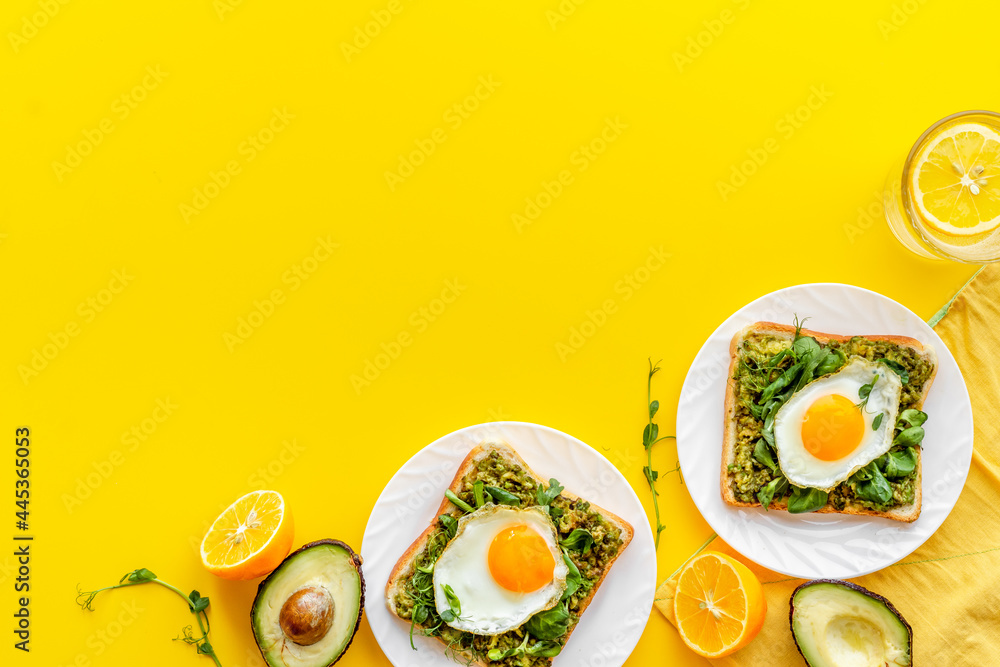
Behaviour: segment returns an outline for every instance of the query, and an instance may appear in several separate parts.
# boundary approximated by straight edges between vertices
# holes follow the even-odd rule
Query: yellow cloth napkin
[[[952,513],[928,541],[903,561],[852,581],[888,598],[913,627],[914,663],[922,665],[1000,665],[1000,461],[1000,264],[984,268],[953,300],[934,328],[957,359],[970,393],[975,426],[974,451],[967,483]],[[762,582],[769,610],[762,631],[752,643],[728,657],[710,661],[714,666],[771,667],[805,664],[797,651],[789,629],[789,597],[801,581],[764,569],[738,555],[718,537],[702,547],[733,555],[746,564]],[[673,591],[677,582],[671,577],[656,591],[656,605],[673,624]]]

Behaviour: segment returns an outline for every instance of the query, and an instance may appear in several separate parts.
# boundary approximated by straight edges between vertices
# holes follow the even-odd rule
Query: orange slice
[[[677,627],[684,642],[694,651],[703,657],[714,658],[726,656],[747,645],[760,631],[766,615],[766,603],[760,582],[748,568],[734,559],[721,553],[706,551],[689,561],[678,576],[674,605]]]
[[[203,539],[201,546],[201,557],[203,565],[212,573],[225,579],[248,580],[262,576],[274,570],[288,554],[291,548],[294,535],[293,520],[285,505],[284,499],[278,492],[264,490],[248,493],[237,500],[217,517]]]
[[[920,214],[930,228],[954,236],[970,236],[988,232],[1000,227],[1000,134],[987,126],[977,123],[964,123],[949,128],[928,139],[911,171],[910,184]]]

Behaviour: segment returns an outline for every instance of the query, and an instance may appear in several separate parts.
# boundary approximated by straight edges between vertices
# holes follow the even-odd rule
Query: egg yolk
[[[829,461],[839,460],[851,454],[861,443],[865,427],[865,421],[861,411],[849,398],[835,393],[821,397],[814,401],[804,415],[801,430],[801,439],[806,450],[820,460]]]
[[[488,563],[491,574],[496,583],[505,589],[513,592],[524,593],[535,591],[552,581],[555,563],[551,552],[543,537],[532,528],[525,524],[516,524],[504,528],[496,536],[491,543],[488,554]]]

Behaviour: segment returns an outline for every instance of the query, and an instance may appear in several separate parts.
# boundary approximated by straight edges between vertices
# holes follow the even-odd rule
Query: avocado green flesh
[[[362,591],[361,580],[351,554],[342,547],[332,544],[320,543],[294,554],[285,560],[265,582],[255,601],[253,612],[253,630],[262,654],[270,667],[326,667],[336,661],[351,642],[358,622]],[[333,624],[324,637],[316,643],[308,646],[299,645],[287,638],[280,627],[279,614],[286,600],[299,589],[311,586],[324,587],[331,595],[334,602]]]
[[[909,626],[882,600],[842,584],[820,583],[801,587],[792,597],[791,627],[794,637],[801,653],[811,667],[903,667],[911,665],[911,639]]]

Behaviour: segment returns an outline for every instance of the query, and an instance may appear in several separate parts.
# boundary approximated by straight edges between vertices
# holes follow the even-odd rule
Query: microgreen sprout
[[[191,624],[183,628],[181,636],[174,638],[187,644],[195,646],[197,653],[211,658],[217,667],[222,667],[209,640],[210,626],[207,611],[210,598],[201,596],[197,590],[193,590],[190,594],[186,594],[176,587],[160,579],[151,571],[145,568],[140,568],[129,573],[122,577],[118,584],[91,591],[83,591],[78,587],[77,603],[85,610],[94,611],[92,603],[100,592],[149,583],[159,584],[183,598],[191,613],[195,616],[200,634],[196,634]]]
[[[659,442],[668,439],[676,439],[676,436],[668,436],[658,437],[658,425],[654,423],[653,419],[659,408],[659,402],[651,399],[651,384],[653,376],[660,370],[658,361],[655,365],[650,358],[647,385],[648,423],[644,429],[643,436],[643,443],[647,456],[647,465],[642,469],[648,483],[653,497],[656,522],[656,547],[658,548],[660,536],[666,526],[661,523],[658,502],[659,494],[655,487],[655,483],[659,477],[659,472],[652,469],[652,446]],[[676,468],[668,472],[676,472],[680,475],[679,463]]]
[[[855,405],[859,409],[866,412],[867,410],[867,406],[872,390],[878,381],[880,376],[876,373],[871,382],[860,387],[858,393],[861,401]]]

